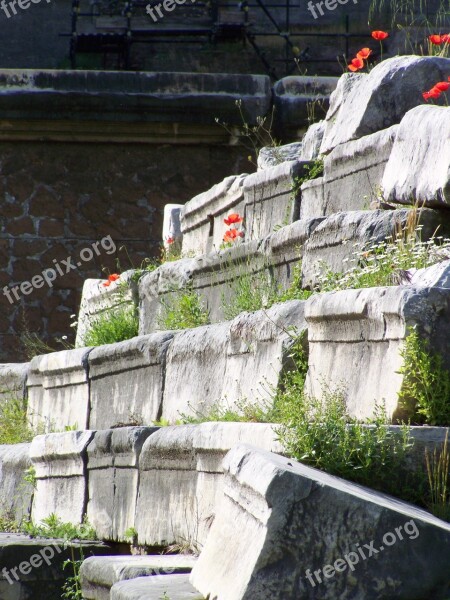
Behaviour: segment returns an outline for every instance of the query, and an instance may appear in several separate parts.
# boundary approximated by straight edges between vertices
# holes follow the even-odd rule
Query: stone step
[[[161,332],[137,337],[123,342],[98,347],[64,351],[34,358],[28,383],[29,396],[28,413],[36,426],[41,421],[58,431],[77,423],[79,429],[108,429],[119,425],[136,424],[150,425],[161,417],[173,423],[180,419],[180,413],[194,414],[197,410],[207,411],[212,403],[219,403],[224,407],[233,408],[236,402],[246,396],[249,403],[260,403],[266,399],[269,386],[277,386],[283,369],[285,355],[293,341],[289,328],[295,327],[299,334],[304,328],[303,301],[292,301],[251,313],[243,313],[231,321],[177,332]],[[180,388],[181,368],[184,373],[184,385]],[[252,378],[244,377],[246,372],[252,372]]]
[[[202,595],[189,583],[189,575],[177,574],[179,575],[160,575],[148,577],[143,577],[127,581],[122,581],[115,584],[111,589],[110,600],[204,600]]]
[[[81,566],[80,573],[83,598],[87,600],[110,600],[110,592],[112,587],[120,581],[129,580],[151,576],[163,576],[168,577],[179,574],[187,574],[191,572],[196,560],[195,556],[183,555],[156,555],[134,556],[113,556],[91,557],[85,560]]]

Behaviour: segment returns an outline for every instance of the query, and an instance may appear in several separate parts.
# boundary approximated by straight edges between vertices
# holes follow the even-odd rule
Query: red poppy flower
[[[166,239],[166,243],[170,245],[171,244],[173,244],[175,240],[174,239],[173,237],[169,237]]]
[[[230,225],[242,222],[243,218],[237,213],[233,213],[229,215],[228,214],[228,218],[224,219],[224,223],[228,226],[230,226]]]
[[[110,276],[109,274],[108,280],[111,282],[113,282],[120,278],[120,275],[118,274],[111,274]]]
[[[440,90],[435,87],[429,91],[422,94],[424,99],[427,100],[431,98],[434,99],[438,99],[442,92]]]
[[[441,39],[443,43],[450,43],[450,32],[449,34],[445,34],[441,36]]]
[[[370,55],[372,54],[372,50],[369,48],[363,48],[357,53],[356,57],[365,60],[367,60]]]
[[[364,62],[362,58],[356,57],[358,58],[354,58],[348,66],[349,70],[353,72],[357,71],[363,68],[364,66]]]
[[[389,37],[389,34],[386,32],[379,30],[374,30],[376,31],[372,31],[371,35],[373,39],[380,41],[381,41]]]
[[[446,92],[450,87],[450,82],[447,82],[443,81],[445,82],[438,82],[434,87],[434,89],[436,89],[442,92]],[[449,79],[450,81],[450,78]]]
[[[107,280],[109,281],[104,282],[102,285],[105,287],[107,287],[111,285],[111,281]]]
[[[440,45],[444,42],[441,35],[433,34],[435,35],[430,35],[429,38],[430,42],[435,45]]]
[[[241,232],[233,228],[233,229],[228,230],[225,234],[223,238],[223,241],[227,243],[231,243],[239,237],[244,237],[244,236],[243,232]]]

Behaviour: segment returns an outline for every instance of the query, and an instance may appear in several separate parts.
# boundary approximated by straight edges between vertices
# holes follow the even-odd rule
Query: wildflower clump
[[[422,226],[418,225],[415,231],[415,235],[410,234],[405,237],[404,232],[399,232],[391,241],[373,241],[369,244],[355,243],[352,258],[344,259],[344,264],[349,262],[349,268],[343,273],[337,273],[325,268],[315,274],[318,279],[317,291],[327,291],[395,285],[408,283],[411,276],[411,269],[425,268],[444,260],[450,258],[450,239],[439,236],[423,242],[419,236]],[[343,241],[344,245],[349,242]]]

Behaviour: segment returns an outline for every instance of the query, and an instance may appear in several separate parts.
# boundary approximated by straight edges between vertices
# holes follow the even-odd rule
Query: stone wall
[[[23,329],[23,306],[28,328],[48,342],[53,338],[71,334],[70,315],[76,312],[79,305],[83,281],[88,277],[102,278],[102,267],[116,272],[115,260],[119,258],[122,269],[131,267],[126,255],[119,247],[126,246],[134,266],[138,266],[144,258],[158,253],[163,206],[175,198],[182,203],[239,166],[239,150],[209,146],[198,147],[166,146],[162,155],[161,146],[136,144],[121,145],[93,144],[4,142],[0,144],[0,185],[2,197],[0,212],[0,286],[15,286],[54,266],[53,260],[60,262],[70,256],[77,261],[81,251],[110,235],[118,250],[109,254],[104,251],[68,274],[56,279],[52,289],[47,286],[34,290],[21,301],[10,302],[4,294],[0,294],[0,305],[3,315],[0,325],[0,361],[19,360],[24,357],[19,351],[16,334]]]
[[[213,120],[217,117],[229,121],[239,117],[234,102],[242,97],[246,118],[251,122],[270,108],[270,80],[264,77],[152,74],[3,70],[0,74],[0,287],[12,288],[59,264],[61,269],[51,286],[41,282],[9,294],[0,293],[0,305],[3,315],[0,325],[0,362],[18,362],[26,357],[16,335],[28,329],[53,347],[61,349],[56,340],[66,335],[73,342],[70,315],[78,311],[83,280],[104,277],[103,268],[113,272],[139,266],[144,258],[158,254],[164,205],[174,201],[183,203],[230,173],[250,168],[246,150],[238,146],[229,147],[229,134]],[[112,244],[106,241],[91,258],[88,249],[108,236]],[[63,262],[72,258],[73,269]]]

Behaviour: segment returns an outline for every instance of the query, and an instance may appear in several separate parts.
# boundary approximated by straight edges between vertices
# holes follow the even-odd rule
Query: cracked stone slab
[[[334,600],[381,600],[387,598],[402,600],[425,598],[447,599],[450,589],[449,563],[450,559],[450,525],[409,504],[311,468],[293,460],[259,450],[252,446],[240,445],[231,450],[224,462],[225,479],[223,493],[210,534],[191,575],[191,582],[204,596],[218,600]],[[314,578],[317,571],[319,579]]]
[[[158,575],[165,576],[190,573],[197,559],[190,555],[148,555],[146,556],[113,556],[91,557],[85,560],[82,564],[80,571],[82,593],[85,600],[110,600],[110,591],[112,586],[120,581]]]
[[[89,388],[87,366],[87,358],[92,348],[79,348],[72,350],[68,350],[37,356],[30,362],[30,373],[27,380],[28,394],[27,416],[33,427],[44,426],[45,430],[63,430],[67,427],[87,428],[89,413]]]
[[[94,528],[99,538],[106,540],[127,541],[126,531],[135,526],[135,513],[138,490],[139,476],[138,467],[140,454],[145,441],[149,436],[158,431],[158,427],[121,427],[121,428],[96,431],[87,449],[88,498],[87,509],[87,517],[90,523]]]
[[[89,367],[90,401],[91,409],[89,417],[89,428],[94,429],[108,429],[119,425],[140,424],[150,424],[158,419],[161,409],[164,381],[164,371],[167,350],[173,337],[172,332],[162,332],[144,336],[138,336],[126,341],[94,348],[89,355],[88,363]]]
[[[412,204],[419,202],[421,206],[443,208],[450,206],[450,107],[430,106],[419,106],[409,111],[403,118],[399,126],[391,154],[387,163],[382,182],[383,195],[387,202],[397,202],[403,204]],[[448,71],[450,73],[450,60]]]
[[[83,519],[87,497],[87,474],[86,470],[87,454],[87,448],[94,435],[94,431],[68,431],[70,432],[48,434],[36,436],[31,443],[30,453],[31,461],[36,473],[36,489],[34,495],[31,515],[33,522],[38,523],[54,512],[63,522],[81,523]]]
[[[189,575],[177,574],[179,575],[161,575],[139,578],[128,581],[117,582],[111,589],[110,600],[161,600],[166,598],[169,600],[204,600],[203,596],[189,583]]]

